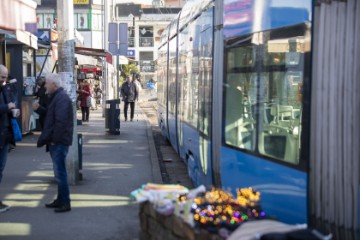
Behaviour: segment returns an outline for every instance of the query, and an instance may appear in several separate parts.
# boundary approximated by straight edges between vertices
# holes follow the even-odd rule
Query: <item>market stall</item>
[[[220,240],[224,239],[233,240],[287,240],[291,239],[304,240],[329,240],[333,237],[331,235],[325,236],[314,229],[308,229],[306,224],[291,225],[277,221],[275,217],[267,215],[261,206],[260,193],[252,188],[247,188],[237,189],[235,198],[230,192],[215,188],[207,190],[202,185],[195,189],[189,191],[188,189],[180,185],[148,183],[131,193],[131,197],[140,204],[139,214],[141,231],[140,232],[140,239],[180,239],[199,240],[203,239]]]

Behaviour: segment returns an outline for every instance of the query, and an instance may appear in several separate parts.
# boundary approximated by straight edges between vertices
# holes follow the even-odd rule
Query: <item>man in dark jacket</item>
[[[49,208],[55,208],[54,212],[65,212],[71,210],[69,188],[67,180],[67,174],[65,162],[69,147],[72,143],[73,125],[74,125],[72,103],[69,97],[61,86],[61,80],[59,74],[48,74],[46,77],[45,87],[49,96],[49,103],[46,112],[44,128],[38,140],[37,145],[39,148],[45,145],[48,147],[53,163],[53,168],[56,181],[58,185],[58,194],[56,199],[51,203],[44,205]]]
[[[6,164],[8,151],[9,149],[9,144],[12,139],[11,138],[10,119],[11,109],[17,108],[14,102],[7,102],[7,97],[4,85],[8,77],[8,70],[4,65],[0,65],[0,184],[2,179],[4,169]],[[4,204],[0,201],[0,212],[3,212],[9,209],[9,206]]]
[[[45,79],[44,77],[40,77],[37,83],[37,84],[35,92],[35,96],[37,97],[39,105],[40,105],[35,112],[39,114],[39,121],[41,129],[45,128],[44,127],[44,125],[46,110],[48,103],[48,95],[46,92],[45,83]]]
[[[130,103],[131,112],[130,116],[130,120],[133,121],[134,116],[135,102],[138,98],[138,89],[135,83],[131,81],[129,77],[128,77],[126,82],[123,83],[121,89],[121,93],[124,103],[124,113],[125,121],[127,121],[127,116],[128,106]]]

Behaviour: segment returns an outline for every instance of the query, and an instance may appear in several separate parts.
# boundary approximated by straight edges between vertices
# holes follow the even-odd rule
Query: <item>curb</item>
[[[141,113],[144,117],[145,115],[147,130],[147,136],[150,153],[150,158],[151,168],[152,178],[154,183],[158,183],[162,184],[163,183],[160,169],[159,162],[155,145],[153,134],[151,127],[151,125],[143,110],[140,106],[140,104],[138,105],[141,110]]]

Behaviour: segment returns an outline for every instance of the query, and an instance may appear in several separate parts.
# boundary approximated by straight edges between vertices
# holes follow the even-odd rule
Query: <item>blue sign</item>
[[[36,34],[36,36],[40,39],[44,41],[50,41],[50,30],[38,30]]]
[[[135,50],[127,50],[127,56],[130,57],[135,57]]]
[[[128,24],[126,23],[109,23],[109,33],[108,40],[109,52],[113,55],[120,55],[125,56],[126,53],[127,55],[128,45]]]

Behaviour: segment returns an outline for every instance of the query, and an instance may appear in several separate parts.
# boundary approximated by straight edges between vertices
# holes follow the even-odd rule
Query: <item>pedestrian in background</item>
[[[80,97],[81,103],[80,103],[82,114],[82,121],[87,122],[89,121],[89,116],[90,112],[89,110],[91,106],[91,91],[90,84],[88,80],[84,80],[82,87],[79,92],[81,96]]]
[[[11,110],[16,108],[15,102],[7,102],[8,97],[4,86],[5,83],[8,78],[8,71],[5,66],[0,64],[0,184],[2,179],[2,178],[7,159],[7,155],[9,150],[9,145],[13,140],[11,126],[10,127]],[[9,209],[9,206],[0,201],[0,212],[3,212]],[[16,117],[20,114],[19,110]]]
[[[130,115],[130,120],[133,121],[135,108],[135,102],[138,98],[138,90],[136,84],[130,80],[130,77],[127,77],[127,81],[122,84],[121,91],[121,95],[123,99],[124,103],[124,113],[125,121],[127,121],[127,114],[129,103],[130,105],[131,112]]]
[[[48,96],[46,92],[45,83],[45,79],[44,77],[40,77],[38,80],[37,85],[35,91],[35,95],[39,104],[39,105],[36,111],[39,115],[39,122],[42,130],[44,127],[44,123],[47,105],[48,105]]]
[[[95,109],[97,110],[98,105],[101,106],[102,91],[99,85],[95,85],[94,91],[93,95],[94,93],[95,105]]]
[[[61,79],[59,75],[50,73],[46,77],[45,87],[49,96],[49,102],[45,117],[44,128],[37,142],[37,147],[46,146],[50,153],[53,163],[54,176],[58,186],[57,198],[51,203],[44,205],[48,208],[55,208],[54,212],[64,212],[71,211],[69,185],[68,187],[66,164],[66,157],[68,153],[69,146],[72,145],[73,127],[74,123],[72,105],[72,101],[61,86]]]

